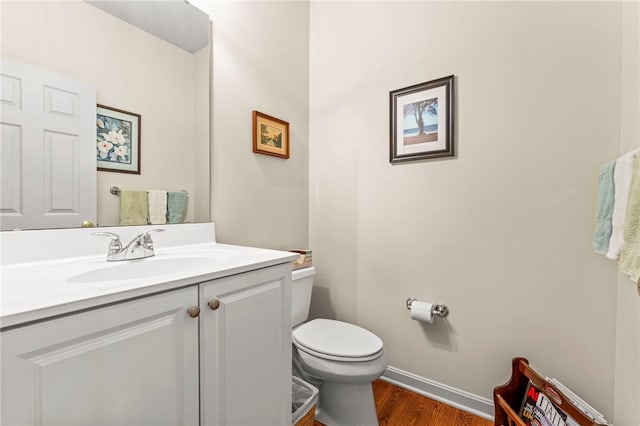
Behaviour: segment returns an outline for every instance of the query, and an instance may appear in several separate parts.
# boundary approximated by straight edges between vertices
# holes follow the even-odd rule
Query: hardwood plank
[[[473,420],[472,421],[471,426],[494,426],[494,422],[488,420],[477,416],[474,416]]]
[[[437,409],[437,402],[423,397],[417,394],[383,381],[376,381],[384,384],[383,386],[394,390],[397,402],[390,406],[380,407],[378,414],[381,425],[396,426],[402,426],[425,425],[429,423]],[[377,396],[374,390],[374,395],[377,400]]]
[[[456,414],[456,418],[455,425],[458,426],[471,426],[474,416],[469,413],[459,410],[457,410]]]
[[[380,424],[384,424],[391,425],[393,420],[392,415],[397,406],[402,402],[402,394],[399,389],[392,386],[386,386],[382,388],[386,391],[382,394],[386,397],[379,400],[379,394],[374,387],[374,398],[376,401],[376,410]]]
[[[381,426],[410,426],[414,425],[420,413],[418,408],[413,400],[407,397],[405,393],[399,388],[396,392],[399,398],[397,403],[390,410],[385,413],[380,413],[380,415],[384,420],[380,422]],[[396,414],[400,412],[402,416]]]
[[[373,383],[372,386],[376,407],[376,411],[379,413],[384,413],[390,410],[388,407],[392,407],[398,400],[399,396],[394,387],[385,382],[378,380]]]
[[[471,414],[391,384],[382,380],[378,380],[372,383],[378,418],[380,426],[493,426],[492,422]],[[325,426],[315,420],[314,426]]]
[[[404,425],[419,426],[432,424],[432,422],[438,410],[439,403],[406,390],[402,390],[404,398],[403,398],[406,402],[406,407],[398,407],[399,409],[395,411],[393,415],[398,421],[398,425]]]
[[[438,409],[435,416],[430,424],[432,426],[457,426],[456,422],[457,412],[460,411],[453,407],[440,403],[438,403]]]

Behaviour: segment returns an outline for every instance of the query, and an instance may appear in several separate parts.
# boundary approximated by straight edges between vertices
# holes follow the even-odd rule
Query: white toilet
[[[365,426],[378,425],[371,383],[382,375],[388,364],[384,353],[382,340],[371,332],[355,325],[339,321],[324,319],[317,319],[304,323],[308,318],[315,268],[310,267],[292,271],[292,332],[294,369],[305,379],[318,387],[320,391],[316,415],[318,421],[328,426]]]

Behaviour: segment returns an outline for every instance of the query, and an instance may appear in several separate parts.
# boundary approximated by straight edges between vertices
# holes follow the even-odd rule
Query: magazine
[[[611,425],[603,415],[573,392],[563,384],[556,379],[547,377],[546,380],[552,384],[580,411],[596,423],[606,425]]]
[[[305,268],[312,266],[312,250],[289,250],[290,252],[299,253],[299,258],[291,262],[292,264],[292,270],[300,269]]]
[[[577,422],[560,409],[537,387],[531,382],[529,382],[526,389],[519,415],[527,426],[579,426]]]

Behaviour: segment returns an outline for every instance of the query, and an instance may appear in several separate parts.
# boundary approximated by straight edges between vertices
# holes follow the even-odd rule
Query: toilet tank
[[[306,321],[308,317],[312,293],[313,281],[315,274],[315,267],[308,267],[295,270],[292,271],[292,285],[291,289],[292,311],[292,328]]]

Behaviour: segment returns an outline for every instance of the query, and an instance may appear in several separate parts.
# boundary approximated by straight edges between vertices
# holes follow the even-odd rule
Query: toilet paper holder
[[[437,303],[432,305],[432,314],[441,317],[447,317],[449,313],[449,309],[446,305],[439,303]],[[418,299],[415,299],[417,298],[411,297],[406,300],[406,306],[409,311],[411,308],[411,304]]]

